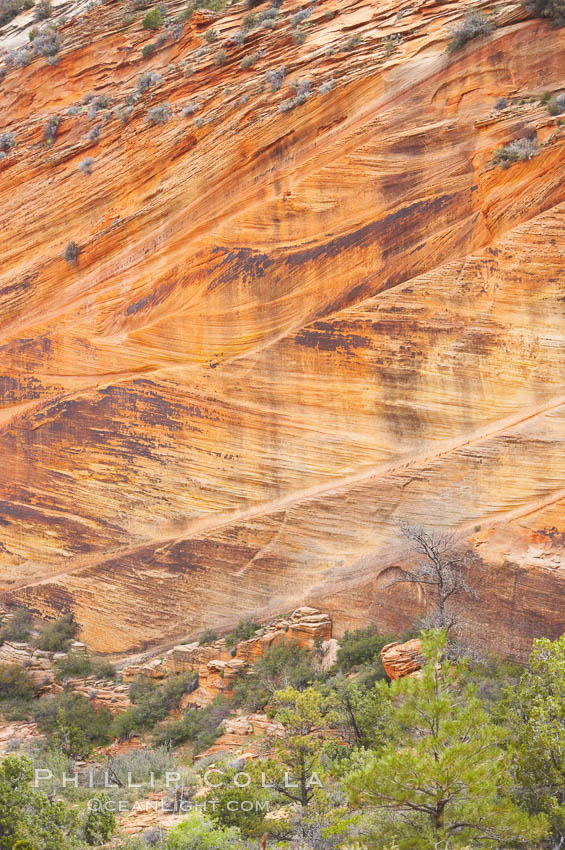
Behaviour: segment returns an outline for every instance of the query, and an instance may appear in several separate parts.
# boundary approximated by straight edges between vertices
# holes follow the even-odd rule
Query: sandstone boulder
[[[393,680],[412,675],[417,675],[423,664],[423,659],[421,655],[421,641],[418,639],[413,639],[404,643],[394,642],[386,645],[381,651],[381,659],[386,673],[389,678]]]

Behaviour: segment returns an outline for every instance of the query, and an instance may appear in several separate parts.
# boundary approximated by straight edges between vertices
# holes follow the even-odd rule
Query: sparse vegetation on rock
[[[493,24],[491,20],[481,12],[474,11],[467,14],[463,21],[451,30],[451,35],[448,44],[448,52],[454,52],[462,48],[470,41],[477,38],[489,35],[493,29]]]

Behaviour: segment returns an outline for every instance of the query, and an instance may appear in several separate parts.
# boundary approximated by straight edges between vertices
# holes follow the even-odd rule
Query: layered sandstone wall
[[[411,562],[398,531],[400,521],[453,530],[475,551],[480,600],[467,608],[466,628],[486,644],[523,658],[534,635],[562,633],[565,469],[564,303],[565,134],[541,103],[542,94],[564,87],[565,32],[528,16],[519,2],[495,8],[496,31],[450,56],[445,51],[449,30],[468,9],[460,1],[411,5],[327,0],[303,23],[306,41],[295,45],[290,17],[301,5],[283,4],[275,28],[250,31],[242,48],[230,42],[248,9],[235,2],[219,17],[200,11],[146,61],[140,51],[151,37],[114,2],[107,3],[64,23],[58,64],[39,59],[8,73],[0,86],[0,125],[15,134],[16,144],[0,162],[1,255],[0,576],[6,595],[47,615],[73,609],[88,645],[103,652],[126,652],[237,621],[242,616],[265,617],[308,601],[330,612],[339,630],[375,621],[383,630],[403,628],[423,606],[419,595],[386,587],[390,572]],[[488,165],[497,146],[537,132],[538,155],[505,170]],[[158,70],[163,81],[131,102],[141,72]],[[45,120],[55,114],[63,118],[53,145],[41,142]],[[88,93],[110,97],[112,106],[89,119]],[[310,80],[306,101],[285,112],[280,105]],[[170,118],[160,126],[148,122],[149,110],[168,103]],[[13,22],[4,41],[6,48],[26,36],[24,22]],[[272,93],[265,74],[285,66],[281,90]],[[76,266],[61,258],[71,239],[81,247]],[[213,23],[220,41],[208,47],[202,33]],[[239,67],[243,55],[260,52],[249,71]],[[78,168],[86,155],[95,159],[90,177]],[[214,53],[224,45],[226,62],[216,66]],[[187,118],[182,108],[197,101],[198,110]],[[87,135],[99,123],[99,142]]]

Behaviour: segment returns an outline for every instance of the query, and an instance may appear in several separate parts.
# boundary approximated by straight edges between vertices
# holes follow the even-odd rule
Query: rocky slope
[[[386,589],[389,576],[410,558],[399,537],[399,521],[453,529],[474,547],[480,599],[469,607],[465,627],[486,644],[523,658],[534,635],[563,632],[565,497],[565,321],[565,133],[540,99],[565,87],[565,32],[529,16],[520,3],[475,6],[495,15],[496,30],[454,54],[445,52],[449,31],[470,7],[460,2],[318,2],[297,28],[292,18],[303,6],[285,0],[271,28],[253,28],[241,46],[233,39],[249,9],[235,2],[219,13],[202,10],[152,36],[141,27],[143,12],[113,0],[86,8],[63,6],[57,58],[24,57],[31,12],[7,25],[0,49],[17,51],[0,86],[0,129],[15,136],[0,164],[0,389],[0,577],[7,599],[28,603],[45,615],[72,608],[82,626],[81,639],[102,652],[125,652],[236,621],[242,615],[266,616],[308,601],[330,611],[338,629],[374,620],[386,630],[407,625],[422,602],[404,588]],[[504,169],[490,165],[498,146],[535,133],[539,144],[534,158]],[[45,124],[52,115],[61,118],[53,144],[43,141]],[[80,248],[75,264],[62,259],[70,241]],[[279,91],[267,73],[286,70]],[[159,72],[143,93],[140,75]],[[167,5],[172,20],[183,8],[176,1]],[[141,49],[150,42],[158,45],[147,59]]]

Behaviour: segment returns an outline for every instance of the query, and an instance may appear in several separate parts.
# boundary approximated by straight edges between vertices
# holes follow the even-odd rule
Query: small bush
[[[279,91],[282,85],[283,80],[285,76],[285,68],[281,66],[281,67],[276,70],[271,70],[266,73],[266,79],[270,86],[272,93]]]
[[[143,680],[134,682],[130,687],[130,697],[135,704],[129,709],[114,720],[114,733],[120,738],[125,739],[138,732],[154,728],[156,724],[165,719],[171,710],[178,706],[183,694],[192,692],[198,686],[198,674],[186,673],[179,676],[173,676],[160,686]]]
[[[13,132],[9,131],[0,134],[0,151],[5,152],[9,151],[15,144],[15,137]]]
[[[214,28],[210,28],[205,32],[204,37],[206,41],[210,43],[216,41],[218,38],[218,31]]]
[[[162,104],[164,105],[156,106],[149,110],[147,118],[148,122],[154,125],[157,124],[161,125],[166,124],[170,116],[170,113],[168,104]]]
[[[526,5],[536,16],[549,18],[553,26],[557,28],[565,26],[565,0],[529,0]]]
[[[56,652],[62,652],[67,650],[70,643],[78,635],[79,627],[74,618],[74,614],[70,613],[58,618],[54,621],[45,625],[42,629],[37,642],[38,648],[45,651]]]
[[[109,732],[113,718],[107,709],[96,711],[85,697],[73,692],[64,692],[55,696],[42,697],[35,707],[34,716],[40,730],[49,736],[50,742],[59,746],[65,754],[71,757],[85,757],[91,752],[93,747],[109,743],[110,738]]]
[[[227,60],[227,55],[225,50],[222,49],[217,51],[214,55],[214,65],[219,66],[224,65]]]
[[[218,634],[213,628],[209,628],[204,630],[200,638],[199,643],[201,645],[208,645],[218,640]]]
[[[29,9],[33,7],[33,0],[12,0],[0,0],[0,27],[1,27],[8,23],[21,12]]]
[[[504,168],[510,167],[510,165],[519,161],[524,161],[532,159],[536,152],[537,148],[537,143],[535,139],[525,137],[498,148],[495,152],[492,160],[494,164],[500,165]]]
[[[47,20],[51,16],[52,12],[52,8],[50,0],[39,0],[39,2],[35,5],[34,10],[34,20],[38,22],[40,21]]]
[[[508,103],[507,99],[504,97],[498,98],[495,104],[495,108],[497,111],[501,111],[507,107]]]
[[[247,0],[247,4],[248,8],[255,8],[260,5],[265,1],[263,0]]]
[[[2,641],[6,641],[24,642],[28,640],[31,634],[32,620],[32,615],[26,608],[17,608],[12,610],[12,615],[6,623],[0,630],[0,637]]]
[[[97,124],[89,131],[88,136],[89,141],[98,142],[100,136],[101,130],[101,125]]]
[[[291,17],[291,26],[295,27],[299,26],[302,22],[308,19],[312,15],[313,11],[313,6],[302,10]]]
[[[474,11],[469,13],[458,26],[452,29],[450,39],[448,43],[448,52],[454,52],[460,49],[470,41],[476,38],[489,35],[493,29],[493,23],[481,12]]]
[[[252,54],[247,54],[241,59],[240,66],[243,70],[247,70],[253,66],[260,58],[259,52],[256,52]]]
[[[144,29],[155,30],[159,29],[163,23],[163,17],[160,10],[156,7],[147,12],[143,18],[142,25]]]
[[[319,89],[320,94],[324,95],[328,93],[333,90],[335,83],[334,79],[332,78],[323,82]]]
[[[0,664],[0,702],[17,699],[27,701],[33,698],[35,691],[34,681],[28,671],[18,665],[10,665]]]
[[[313,667],[311,655],[296,644],[285,641],[281,641],[268,649],[257,661],[250,672],[244,672],[238,676],[234,684],[234,706],[243,708],[250,713],[263,709],[272,696],[273,692],[283,687],[293,687],[299,690],[303,689],[316,678],[317,674]]]
[[[361,39],[360,35],[353,35],[341,46],[341,50],[345,52],[350,52],[360,43]]]
[[[555,116],[560,115],[565,112],[565,94],[561,94],[553,98],[552,98],[548,105],[548,108],[550,115]]]
[[[64,260],[70,265],[75,265],[80,251],[80,249],[76,242],[72,241],[67,244],[63,256]]]
[[[142,51],[142,55],[144,59],[150,58],[154,52],[156,48],[156,43],[148,43],[143,46]]]
[[[146,92],[151,86],[158,86],[162,84],[163,80],[160,74],[154,71],[149,71],[141,74],[137,81],[136,86],[137,91],[142,94]]]
[[[241,641],[247,640],[254,636],[255,632],[261,628],[260,624],[256,623],[255,621],[242,619],[239,622],[233,632],[226,636],[225,641],[228,648],[233,648]]]
[[[104,110],[109,109],[112,103],[111,98],[107,95],[94,96],[89,101],[89,108],[88,115],[91,120],[95,118],[98,112]]]
[[[93,846],[98,846],[107,843],[114,833],[116,829],[116,821],[114,813],[111,809],[104,805],[110,798],[103,795],[92,800],[95,805],[91,805],[87,814],[84,826],[84,836],[88,845]]]
[[[47,26],[40,31],[34,38],[32,43],[33,47],[34,55],[39,55],[50,58],[54,57],[60,49],[62,41],[59,35],[53,26]]]
[[[340,640],[340,646],[337,657],[337,665],[342,672],[348,673],[366,664],[376,664],[384,677],[384,672],[380,660],[380,652],[383,647],[394,640],[393,636],[388,635],[382,636],[377,633],[375,626],[369,626],[351,632],[347,630]]]
[[[306,35],[301,29],[297,28],[293,35],[293,43],[298,46],[303,44],[306,39]]]
[[[158,730],[154,739],[156,744],[173,748],[185,742],[190,741],[195,755],[209,748],[222,733],[221,722],[230,714],[230,701],[219,695],[209,704],[202,709],[188,708],[182,720],[167,724]]]
[[[57,132],[61,119],[57,116],[51,116],[47,121],[44,128],[43,137],[43,141],[49,144],[53,143],[56,137]]]

